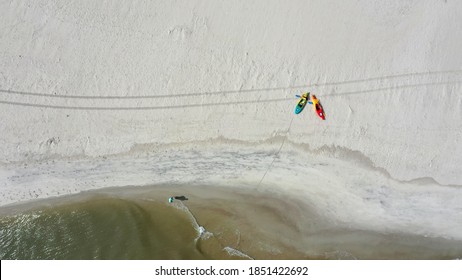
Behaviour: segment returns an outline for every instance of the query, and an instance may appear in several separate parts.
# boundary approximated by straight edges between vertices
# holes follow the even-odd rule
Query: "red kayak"
[[[313,107],[317,114],[321,119],[325,120],[325,114],[323,109],[321,105],[315,95],[311,95],[311,102],[313,106]]]

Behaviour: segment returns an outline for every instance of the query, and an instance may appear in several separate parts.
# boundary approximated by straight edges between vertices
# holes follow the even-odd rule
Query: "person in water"
[[[172,203],[175,199],[177,200],[184,201],[189,199],[183,195],[184,196],[178,196],[170,197],[169,199],[169,203]]]

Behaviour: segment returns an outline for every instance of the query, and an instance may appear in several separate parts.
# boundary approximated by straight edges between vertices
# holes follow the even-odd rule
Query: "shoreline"
[[[462,254],[462,242],[454,240],[427,237],[402,233],[389,233],[377,231],[366,231],[338,224],[318,215],[310,205],[304,204],[302,200],[282,194],[276,194],[255,189],[212,186],[169,185],[171,186],[153,186],[100,189],[74,195],[37,201],[14,206],[1,207],[0,215],[4,216],[42,209],[50,209],[80,202],[113,199],[131,201],[142,204],[149,203],[161,204],[173,211],[190,212],[199,226],[204,228],[206,234],[214,239],[204,238],[199,241],[202,250],[211,258],[223,259],[226,253],[239,252],[242,259],[246,255],[254,259],[423,259],[460,258]],[[179,202],[167,203],[168,196],[185,195],[189,200]],[[222,252],[215,250],[217,246],[223,248]]]
[[[262,145],[257,149],[247,146],[227,146],[222,144],[212,145],[206,148],[193,145],[177,147],[173,150],[140,151],[121,156],[73,161],[67,160],[47,162],[16,169],[12,167],[0,171],[2,190],[0,201],[2,206],[23,201],[67,195],[107,188],[124,188],[132,186],[167,185],[213,185],[233,189],[238,188],[264,190],[275,195],[283,195],[300,199],[304,204],[311,205],[316,214],[336,223],[366,231],[399,232],[418,235],[462,240],[462,225],[453,222],[462,219],[462,214],[457,210],[462,203],[462,188],[436,185],[429,182],[400,182],[392,179],[382,172],[371,167],[359,158],[348,160],[334,158],[329,154],[302,153],[290,143],[286,144],[278,155],[277,150],[278,143],[274,141],[273,145]],[[259,180],[268,171],[262,184],[257,188]]]

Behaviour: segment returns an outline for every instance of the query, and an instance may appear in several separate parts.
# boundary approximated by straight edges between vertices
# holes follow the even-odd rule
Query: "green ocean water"
[[[205,259],[208,257],[198,249],[195,240],[198,235],[186,214],[180,211],[175,211],[161,203],[152,203],[109,197],[104,198],[92,198],[84,201],[49,207],[42,207],[22,213],[6,216],[0,218],[0,259],[7,259]]]

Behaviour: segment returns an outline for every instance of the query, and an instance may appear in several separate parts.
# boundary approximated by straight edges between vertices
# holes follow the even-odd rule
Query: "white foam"
[[[230,256],[235,256],[243,258],[245,258],[253,260],[255,258],[253,258],[246,254],[238,250],[228,246],[226,247],[224,247],[223,250],[227,252]]]

